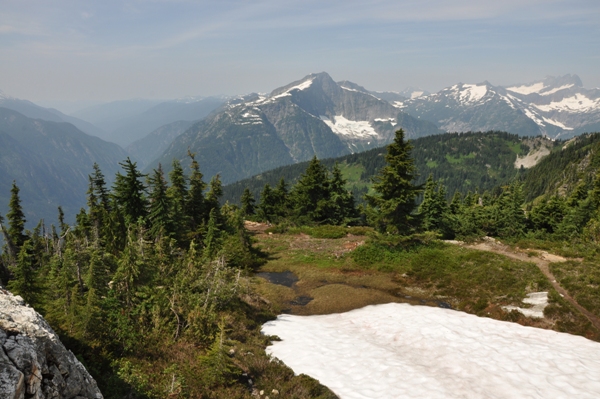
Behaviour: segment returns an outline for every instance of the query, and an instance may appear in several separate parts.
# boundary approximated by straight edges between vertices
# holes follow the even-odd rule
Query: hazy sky
[[[350,80],[373,90],[401,90],[410,85],[435,91],[458,82],[475,83],[487,80],[496,85],[529,82],[549,75],[578,74],[587,88],[600,86],[600,0],[382,0],[363,1],[345,0],[276,0],[240,1],[135,0],[131,1],[95,0],[0,0],[0,89],[9,95],[34,101],[61,100],[112,100],[134,98],[174,98],[192,95],[239,94],[251,92],[266,92],[313,72],[327,71],[335,80]]]

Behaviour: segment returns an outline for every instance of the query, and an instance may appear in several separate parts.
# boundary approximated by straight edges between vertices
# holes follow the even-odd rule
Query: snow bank
[[[355,121],[349,120],[340,115],[341,116],[336,116],[331,120],[325,116],[320,116],[321,120],[327,124],[336,135],[348,136],[361,139],[378,136],[377,132],[373,128],[368,121]]]
[[[267,348],[269,353],[282,360],[297,373],[307,374],[319,380],[343,399],[368,398],[600,398],[600,344],[577,336],[479,317],[452,310],[404,304],[387,304],[371,306],[345,313],[319,316],[305,316],[283,315],[263,326],[263,333],[279,336],[282,340]]]
[[[547,105],[540,105],[532,104],[542,111],[548,112],[555,111],[580,112],[586,112],[598,110],[600,107],[600,99],[591,99],[582,94],[576,94],[573,96],[564,98],[560,101],[551,103]]]

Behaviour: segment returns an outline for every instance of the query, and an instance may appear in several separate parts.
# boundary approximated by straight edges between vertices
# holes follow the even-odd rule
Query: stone
[[[15,296],[0,287],[0,398],[13,399],[47,399],[104,399],[95,381],[72,352],[68,351],[60,341],[57,335],[40,314],[25,304],[21,297]]]

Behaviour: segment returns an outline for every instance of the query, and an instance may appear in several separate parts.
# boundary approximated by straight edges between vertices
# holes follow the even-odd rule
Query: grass
[[[426,236],[409,238],[379,236],[370,231],[369,236],[349,235],[339,238],[315,238],[305,233],[262,235],[257,237],[262,249],[272,255],[260,271],[292,271],[300,280],[292,287],[277,286],[259,278],[252,279],[255,288],[274,308],[297,314],[324,314],[342,312],[374,304],[394,302],[435,305],[440,300],[451,304],[453,308],[482,316],[582,335],[600,341],[600,332],[596,331],[587,320],[558,295],[534,263],[514,260],[498,254],[469,249],[440,242]],[[527,306],[521,302],[529,292],[548,291],[551,299],[545,319],[530,319],[515,311],[508,313],[500,308],[505,305]],[[300,296],[314,298],[305,306],[290,303]],[[595,295],[591,286],[588,294],[596,307],[600,305],[600,295]],[[573,285],[569,290],[585,291]],[[536,256],[535,251],[531,251],[531,256]]]
[[[446,160],[451,164],[459,164],[463,163],[465,159],[473,159],[477,156],[476,155],[475,153],[471,153],[467,155],[460,155],[459,157],[455,157],[449,154],[446,154]]]
[[[345,162],[339,164],[340,169],[342,173],[342,176],[346,179],[348,183],[353,183],[361,181],[361,177],[363,172],[365,171],[365,167],[362,165],[357,163],[355,164],[348,164]]]
[[[523,149],[520,142],[516,142],[512,143],[511,142],[507,142],[507,144],[510,148],[515,154],[520,155],[523,153]]]
[[[550,264],[550,269],[558,281],[564,288],[568,290],[577,302],[596,316],[600,317],[600,263],[596,260],[587,260],[581,261],[571,260],[566,262],[554,263]]]

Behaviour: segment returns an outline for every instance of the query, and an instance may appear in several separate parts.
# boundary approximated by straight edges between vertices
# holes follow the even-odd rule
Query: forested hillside
[[[412,154],[417,170],[417,184],[422,184],[431,173],[434,179],[443,182],[447,189],[447,194],[450,198],[455,192],[466,193],[478,189],[482,192],[509,182],[523,172],[515,168],[515,161],[518,155],[522,156],[528,153],[534,142],[541,139],[524,138],[503,132],[480,132],[476,133],[448,134],[423,137],[412,140],[413,148]],[[383,147],[360,153],[322,160],[323,165],[331,169],[337,161],[347,182],[347,188],[353,192],[359,202],[371,185],[371,179],[385,164],[384,154],[387,148]],[[307,166],[308,162],[278,168],[224,187],[223,200],[238,204],[244,190],[247,186],[256,199],[266,183],[274,187],[282,177],[289,185],[294,183]],[[551,145],[549,140],[544,140],[546,145]]]

